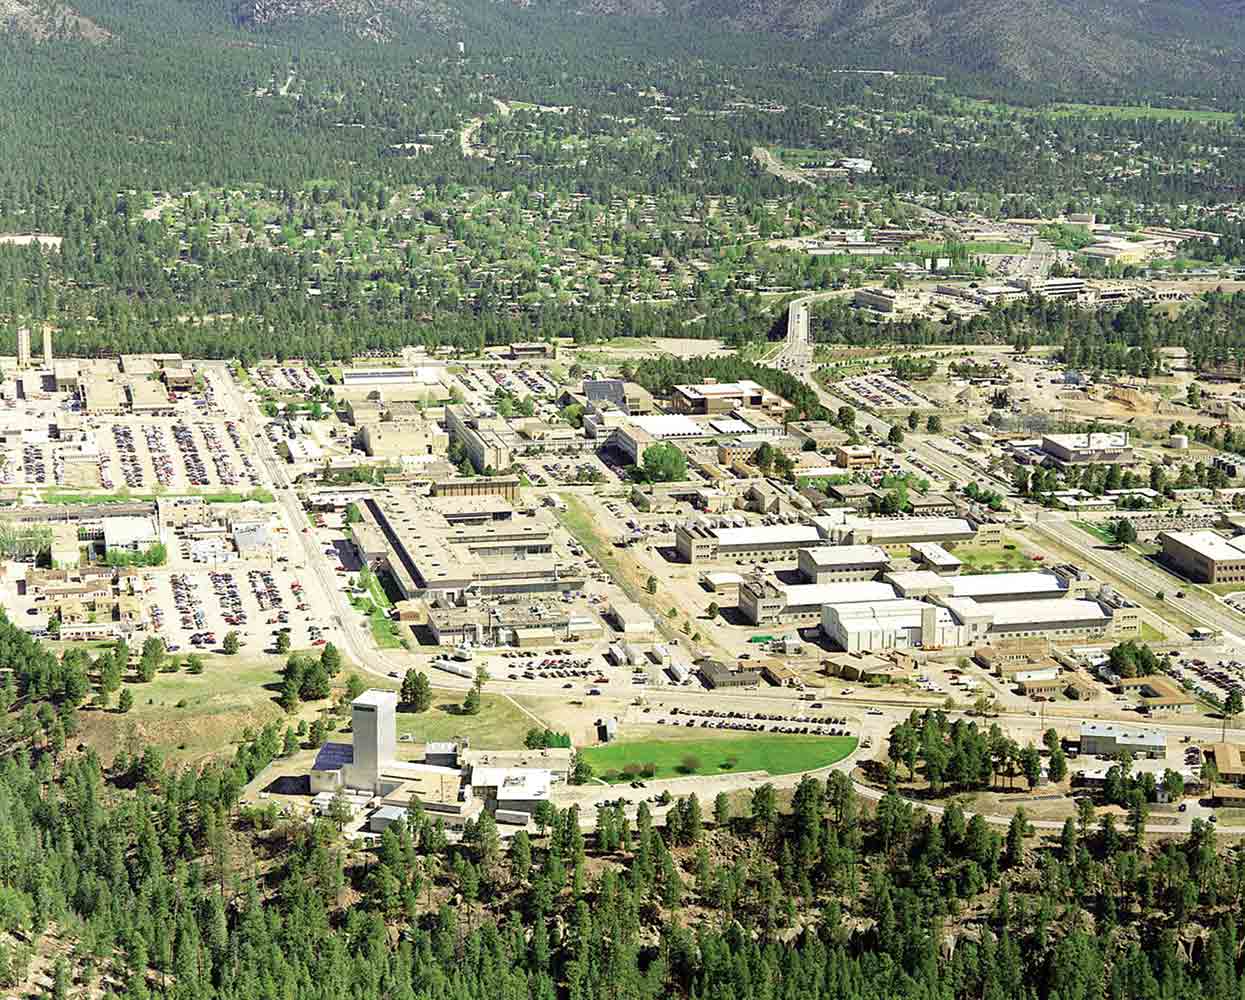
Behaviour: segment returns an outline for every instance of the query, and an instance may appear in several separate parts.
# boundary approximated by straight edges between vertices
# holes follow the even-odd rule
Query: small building
[[[146,551],[159,542],[159,534],[151,517],[139,515],[121,515],[104,518],[103,524],[104,553],[116,551],[122,552],[139,553]]]
[[[762,676],[757,672],[752,670],[741,670],[733,669],[720,661],[714,660],[705,660],[698,666],[706,687],[713,689],[755,687],[759,685]]]
[[[798,672],[786,664],[768,659],[761,664],[761,672],[764,679],[770,684],[780,687],[803,687],[803,682]]]
[[[1197,700],[1189,694],[1175,681],[1165,676],[1152,674],[1129,678],[1122,678],[1117,686],[1123,693],[1135,693],[1139,700],[1139,707],[1152,716],[1181,714],[1193,711],[1197,705]]]
[[[834,451],[837,466],[847,469],[868,469],[877,467],[878,461],[876,451],[872,446],[860,444],[858,445],[844,444],[836,446]]]
[[[861,511],[867,510],[875,500],[880,500],[881,494],[872,487],[861,483],[845,483],[841,484],[827,484],[826,493],[831,499]]]
[[[609,609],[609,617],[624,636],[630,638],[639,638],[652,635],[655,631],[655,625],[651,616],[637,603],[620,597],[611,602]]]
[[[1219,742],[1203,747],[1204,755],[1212,761],[1219,776],[1223,781],[1238,784],[1245,781],[1245,745],[1225,742]]]
[[[907,657],[891,659],[864,652],[853,653],[832,653],[822,661],[823,668],[830,674],[852,683],[885,684],[912,679],[914,669]]]
[[[556,344],[552,342],[540,341],[529,341],[527,342],[514,342],[509,345],[509,356],[511,360],[519,361],[533,359],[556,359]]]
[[[910,545],[910,554],[913,561],[923,568],[942,576],[953,576],[959,574],[963,565],[961,561],[941,545],[933,542],[917,542]]]
[[[187,391],[193,388],[195,384],[195,377],[192,369],[184,365],[162,368],[161,375],[166,387],[170,392]]]

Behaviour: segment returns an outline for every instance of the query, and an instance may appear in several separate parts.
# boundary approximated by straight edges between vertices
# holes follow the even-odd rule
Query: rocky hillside
[[[111,37],[107,31],[68,6],[54,2],[48,3],[37,0],[0,0],[0,30],[20,33],[39,41],[55,38],[78,38],[101,43]]]
[[[899,60],[936,69],[983,74],[1002,80],[1082,84],[1132,81],[1143,75],[1158,80],[1194,79],[1209,76],[1241,82],[1245,65],[1245,1],[1236,0],[1009,0],[1006,4],[988,0],[566,0],[574,11],[609,16],[662,16],[701,19],[747,32],[759,31],[826,42],[828,55],[848,61],[872,54],[882,67]]]

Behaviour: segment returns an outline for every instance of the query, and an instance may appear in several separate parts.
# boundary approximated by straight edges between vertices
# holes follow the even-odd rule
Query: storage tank
[[[1189,446],[1189,437],[1185,434],[1172,434],[1170,440],[1170,444],[1173,449],[1180,450],[1186,450]]]

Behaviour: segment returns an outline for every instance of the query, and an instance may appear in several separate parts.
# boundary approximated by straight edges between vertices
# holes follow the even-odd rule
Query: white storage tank
[[[1186,450],[1189,446],[1189,437],[1185,434],[1172,434],[1170,440],[1170,445],[1173,449],[1180,450]]]

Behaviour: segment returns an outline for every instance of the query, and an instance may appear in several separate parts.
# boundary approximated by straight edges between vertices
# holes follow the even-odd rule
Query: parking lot
[[[241,567],[222,570],[146,574],[144,578],[154,633],[162,637],[170,651],[217,650],[228,631],[236,631],[244,646],[254,653],[274,646],[277,632],[288,629],[292,648],[322,645],[331,637],[326,626],[325,608],[316,609],[304,598],[303,587],[294,571],[253,567]]]
[[[933,408],[934,404],[925,396],[908,386],[884,374],[865,374],[851,377],[835,383],[833,388],[836,393],[845,395],[860,407],[873,410]]]
[[[313,368],[301,365],[265,365],[251,369],[249,373],[257,384],[278,393],[306,393],[317,387],[325,385],[322,379]]]
[[[133,490],[205,488],[249,488],[260,484],[261,478],[252,448],[245,442],[241,426],[234,420],[208,421],[209,420],[149,419],[114,419],[102,421],[96,428],[96,440],[99,447],[101,485],[106,489],[127,488]]]
[[[1196,658],[1173,652],[1168,655],[1169,670],[1176,679],[1191,682],[1198,693],[1210,696],[1222,702],[1233,689],[1245,695],[1245,663],[1239,660],[1228,658],[1210,659]]]
[[[643,720],[653,724],[748,732],[765,732],[794,735],[843,736],[852,734],[844,717],[821,714],[786,713],[707,709],[688,709],[675,706]],[[648,714],[651,710],[644,708],[643,713]]]

